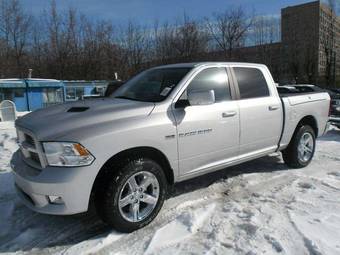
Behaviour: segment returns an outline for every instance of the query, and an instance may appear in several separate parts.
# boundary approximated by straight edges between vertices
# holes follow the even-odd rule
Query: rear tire
[[[167,181],[163,170],[159,164],[152,159],[141,157],[134,157],[129,159],[125,159],[112,166],[112,169],[108,170],[104,180],[96,192],[95,197],[95,203],[97,212],[101,219],[118,231],[128,233],[141,228],[149,224],[158,214],[165,200],[167,191]]]
[[[290,167],[297,168],[302,168],[308,166],[311,161],[314,155],[315,149],[315,139],[316,141],[315,134],[313,128],[307,125],[303,125],[298,127],[294,134],[292,139],[290,143],[286,149],[282,153],[283,159],[286,164]]]

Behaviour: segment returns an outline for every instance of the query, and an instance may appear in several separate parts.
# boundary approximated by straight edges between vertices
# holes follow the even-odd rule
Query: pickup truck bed
[[[324,127],[322,130],[318,130],[317,136],[323,135],[327,128],[323,123],[327,123],[328,119],[328,115],[326,111],[329,107],[329,96],[327,92],[322,93],[318,92],[304,92],[294,91],[296,92],[283,93],[278,90],[279,96],[280,96],[284,111],[284,123],[282,132],[283,134],[280,143],[279,148],[280,150],[288,145],[298,122],[304,116],[315,116],[316,123],[317,127]],[[313,115],[311,115],[311,109],[313,109]]]

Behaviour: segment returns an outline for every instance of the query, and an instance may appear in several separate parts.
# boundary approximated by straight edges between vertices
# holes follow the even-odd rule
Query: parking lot
[[[340,254],[340,218],[338,214],[340,207],[339,197],[340,193],[340,130],[334,128],[317,142],[317,149],[314,160],[307,168],[298,170],[290,169],[283,163],[280,155],[276,154],[176,185],[160,214],[152,224],[131,234],[123,234],[112,231],[100,222],[93,212],[80,215],[63,217],[42,215],[32,212],[22,205],[15,194],[9,164],[10,157],[17,148],[15,131],[12,123],[0,123],[0,254],[13,252],[35,254],[43,252],[47,254],[61,253],[68,254],[141,254],[145,253],[180,254],[198,253],[219,254]]]

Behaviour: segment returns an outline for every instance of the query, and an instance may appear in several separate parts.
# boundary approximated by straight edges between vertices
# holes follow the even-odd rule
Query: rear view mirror
[[[214,104],[215,102],[215,95],[214,90],[208,90],[202,91],[188,91],[187,97],[188,95],[188,100],[191,106],[200,105],[207,105]]]

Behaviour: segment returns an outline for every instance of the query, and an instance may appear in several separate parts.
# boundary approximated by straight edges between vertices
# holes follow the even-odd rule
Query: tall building
[[[316,84],[322,86],[333,87],[335,86],[340,87],[340,17],[337,16],[333,8],[319,1],[314,1],[299,5],[286,7],[281,10],[281,42],[258,44],[254,46],[237,48],[233,50],[233,57],[227,60],[251,62],[266,64],[269,68],[276,82],[281,84],[304,83]],[[210,60],[215,60],[226,61],[225,56],[219,52],[209,53]]]
[[[340,80],[340,20],[330,6],[324,4],[318,1],[308,3],[281,9],[282,61],[281,66],[283,74],[283,79],[287,80],[292,79],[299,83],[305,82],[324,84],[331,86]]]

